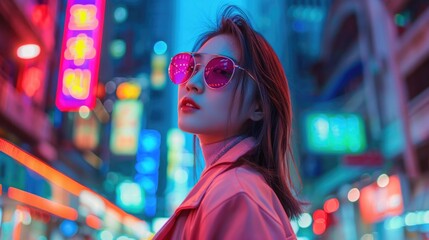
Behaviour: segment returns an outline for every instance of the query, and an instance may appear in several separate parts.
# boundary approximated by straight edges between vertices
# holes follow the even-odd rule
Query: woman
[[[265,39],[252,28],[236,7],[227,7],[222,15],[222,19],[217,29],[204,35],[194,48],[199,51],[191,53],[179,53],[172,58],[169,68],[169,77],[179,87],[178,124],[182,130],[196,135],[200,142],[206,166],[198,182],[162,229],[155,235],[155,239],[297,239],[291,227],[289,217],[297,217],[301,212],[301,204],[294,196],[289,172],[290,160],[293,164],[290,145],[292,111],[287,81],[279,59],[272,48]]]

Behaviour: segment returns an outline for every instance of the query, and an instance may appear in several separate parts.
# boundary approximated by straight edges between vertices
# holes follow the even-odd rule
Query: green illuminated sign
[[[306,134],[308,150],[315,153],[339,154],[350,153],[362,153],[366,148],[366,139],[364,125],[362,118],[355,114],[332,114],[315,113],[307,115],[306,120]]]

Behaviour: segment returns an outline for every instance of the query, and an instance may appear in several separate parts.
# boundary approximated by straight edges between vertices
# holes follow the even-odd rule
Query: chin
[[[183,131],[188,133],[197,134],[197,132],[195,128],[194,128],[192,124],[188,124],[182,123],[179,121],[178,125],[179,129]]]

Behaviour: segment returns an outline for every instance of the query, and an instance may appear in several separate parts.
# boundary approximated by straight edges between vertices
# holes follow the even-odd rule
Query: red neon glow
[[[66,14],[62,46],[59,75],[56,99],[56,106],[62,111],[78,111],[81,106],[87,106],[90,110],[95,107],[101,47],[103,28],[105,4],[106,0],[68,0]]]
[[[71,30],[93,30],[97,28],[98,24],[98,20],[96,15],[97,11],[97,6],[96,6],[92,4],[83,5],[79,4],[75,4],[70,8],[70,12],[71,18],[68,27]]]
[[[326,222],[320,219],[319,219],[313,223],[313,230],[314,234],[319,235],[323,234],[325,232],[326,228]]]
[[[49,223],[51,216],[48,212],[39,209],[33,208],[32,208],[21,205],[22,206],[17,206],[17,209],[19,209],[30,214],[31,218],[38,219],[36,220],[41,221],[45,223]]]
[[[100,195],[73,180],[62,173],[54,169],[37,158],[29,154],[12,144],[0,138],[0,152],[2,152],[9,156],[27,168],[38,173],[42,177],[51,183],[56,185],[76,196],[79,196],[82,191],[88,191],[99,197],[105,204],[106,208],[106,211],[111,210],[118,214],[122,220],[125,219],[131,223],[139,223],[143,221],[127,213]],[[34,205],[28,204],[32,206]]]
[[[0,183],[0,197],[2,194],[2,185]]]
[[[339,206],[339,202],[338,199],[334,198],[330,198],[332,199],[328,199],[324,204],[324,211],[327,213],[332,213],[338,210]]]
[[[375,183],[365,187],[361,191],[361,195],[359,201],[359,206],[363,221],[366,223],[373,223],[381,220],[389,216],[396,216],[402,214],[404,208],[403,203],[400,181],[399,176],[389,176],[389,184],[386,186],[381,188]]]
[[[313,218],[315,222],[318,219],[323,219],[325,221],[327,220],[327,216],[326,212],[320,209],[316,210],[315,211],[313,214]]]
[[[32,97],[35,95],[35,94],[39,89],[41,85],[42,72],[39,68],[35,67],[30,67],[24,71],[23,77],[21,82],[20,83],[20,87],[27,96]]]
[[[20,221],[17,221],[15,225],[14,226],[13,233],[13,237],[11,238],[16,239],[21,239],[21,231],[22,225]]]
[[[325,211],[320,209],[317,209],[313,214],[313,231],[316,235],[320,235],[324,233],[326,229],[327,219],[327,215]]]
[[[35,4],[33,11],[31,15],[31,18],[33,22],[36,26],[44,27],[49,26],[52,20],[51,14],[49,13],[49,9],[47,5],[48,4],[37,4],[36,6]]]
[[[76,66],[80,66],[84,64],[85,60],[94,58],[96,54],[96,51],[94,47],[94,42],[92,38],[87,36],[86,34],[79,34],[78,36],[68,39],[66,52],[64,54],[65,59],[69,60],[73,60]]]
[[[8,192],[8,197],[12,199],[23,203],[43,210],[58,216],[62,218],[68,219],[73,221],[77,219],[78,215],[77,211],[72,208],[52,201],[41,197],[37,195],[30,193],[11,187],[9,187]]]
[[[99,230],[97,229],[101,229],[102,225],[102,223],[100,219],[99,218],[91,214],[86,217],[86,223],[89,227]]]

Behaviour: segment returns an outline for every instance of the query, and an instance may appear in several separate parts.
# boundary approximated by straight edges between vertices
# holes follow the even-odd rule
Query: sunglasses
[[[237,68],[247,73],[253,79],[255,79],[249,72],[235,63],[235,61],[228,57],[220,55],[201,53],[195,53],[183,52],[185,53],[180,53],[172,57],[169,66],[168,70],[169,76],[172,82],[176,84],[182,84],[187,82],[196,72],[197,67],[202,65],[199,63],[197,63],[196,58],[202,55],[208,55],[213,57],[207,62],[204,68],[204,75],[203,73],[204,80],[207,86],[212,89],[218,89],[223,87],[227,85],[231,80]]]

